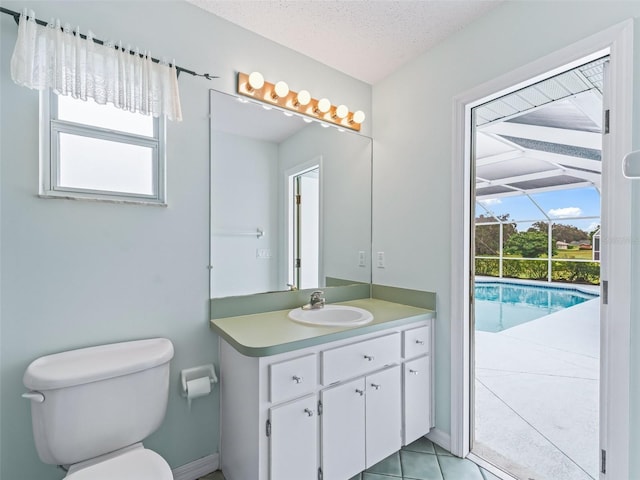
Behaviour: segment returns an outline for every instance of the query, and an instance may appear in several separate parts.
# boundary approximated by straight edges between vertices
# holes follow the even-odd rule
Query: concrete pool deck
[[[475,331],[476,380],[475,385],[476,407],[474,453],[504,468],[518,478],[541,480],[586,480],[597,478],[598,465],[599,371],[600,360],[599,298],[583,303],[497,333]]]

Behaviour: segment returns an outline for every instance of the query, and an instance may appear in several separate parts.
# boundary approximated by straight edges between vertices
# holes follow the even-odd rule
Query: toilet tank
[[[44,463],[60,465],[69,465],[108,453],[141,441],[157,429],[163,420],[167,408],[169,380],[169,363],[173,355],[173,345],[168,339],[156,338],[79,349],[41,357],[31,363],[24,374],[23,383],[30,391],[42,394],[30,395],[34,438],[39,456]]]

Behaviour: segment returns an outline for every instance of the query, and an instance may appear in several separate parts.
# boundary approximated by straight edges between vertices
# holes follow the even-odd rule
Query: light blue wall
[[[455,96],[629,18],[635,18],[636,39],[634,119],[640,114],[639,32],[640,2],[606,1],[507,1],[417,59],[407,64],[374,87],[374,201],[373,252],[386,251],[387,268],[374,270],[374,283],[378,283],[437,292],[436,364],[436,427],[450,434],[450,327],[449,298],[458,293],[450,291],[451,197],[451,166],[453,139],[452,115]],[[639,382],[632,381],[633,430],[640,430],[638,407],[640,401]],[[637,379],[640,373],[640,356],[634,347],[633,377]],[[640,244],[637,236],[633,244],[637,273]],[[640,448],[640,437],[634,432],[631,452]],[[632,345],[640,344],[640,331],[634,326]],[[636,234],[640,218],[636,208],[634,223]],[[630,478],[640,478],[640,463],[636,463],[636,475]],[[636,131],[635,146],[640,147],[640,133]],[[638,304],[636,300],[634,320],[638,318]],[[636,272],[635,285],[640,283]]]
[[[216,297],[243,295],[285,289],[286,283],[279,283],[278,269],[281,263],[278,253],[280,231],[278,227],[279,198],[278,185],[278,143],[212,130],[211,177],[212,231],[219,233],[212,236],[212,263],[211,294]],[[253,231],[258,228],[266,232],[265,236],[259,239],[255,236],[220,235],[221,232]],[[256,259],[256,248],[269,249],[273,256],[269,259]]]
[[[279,145],[280,180],[284,183],[285,173],[304,163],[322,158],[321,174],[322,190],[321,220],[323,255],[323,278],[330,277],[357,282],[369,283],[371,279],[370,258],[371,232],[371,187],[372,155],[370,138],[349,132],[340,132],[332,128],[322,128],[316,124],[308,126]],[[358,266],[359,251],[365,252],[366,266]],[[286,211],[284,205],[280,211]]]
[[[13,84],[9,76],[9,64],[17,29],[12,17],[0,14],[0,208],[1,307],[0,312],[0,410],[1,440],[0,479],[61,479],[62,472],[39,461],[34,448],[28,402],[21,399],[23,373],[30,361],[42,355],[82,346],[163,335],[173,340],[176,352],[172,367],[172,384],[167,415],[162,428],[145,443],[165,457],[173,468],[218,451],[218,395],[194,401],[190,411],[178,392],[178,370],[217,360],[217,338],[208,328],[209,196],[209,88],[234,92],[236,71],[262,71],[268,80],[285,79],[294,90],[305,88],[319,95],[371,112],[371,87],[276,44],[214,17],[187,3],[171,1],[0,2],[1,6],[19,11],[27,4],[42,19],[58,17],[86,32],[90,28],[98,38],[118,40],[151,49],[153,55],[175,58],[179,66],[222,76],[213,82],[181,74],[179,81],[185,121],[168,125],[168,208],[38,198],[38,93]]]

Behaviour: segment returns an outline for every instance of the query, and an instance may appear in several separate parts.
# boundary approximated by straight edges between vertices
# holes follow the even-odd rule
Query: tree
[[[585,241],[591,238],[589,234],[573,225],[553,223],[552,228],[552,238],[554,242],[560,241],[568,243],[575,242]],[[542,221],[538,221],[531,226],[527,231],[538,231],[547,234],[548,224]]]
[[[513,235],[517,232],[516,224],[510,221],[509,214],[500,215],[496,217],[481,214],[476,218],[475,239],[475,251],[476,255],[485,256],[493,256],[499,254],[500,224],[491,224],[487,225],[484,223],[498,222],[502,222],[503,234],[503,241],[505,242]]]
[[[548,234],[530,229],[526,232],[519,232],[509,238],[505,245],[505,253],[513,255],[520,255],[525,258],[539,258],[548,254]],[[552,255],[555,254],[555,246],[552,245]]]

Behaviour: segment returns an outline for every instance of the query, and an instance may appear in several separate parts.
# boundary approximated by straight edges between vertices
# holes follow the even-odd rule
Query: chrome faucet
[[[315,291],[311,293],[310,302],[302,307],[304,309],[320,309],[324,307],[326,300],[322,296],[324,292],[322,291]]]

